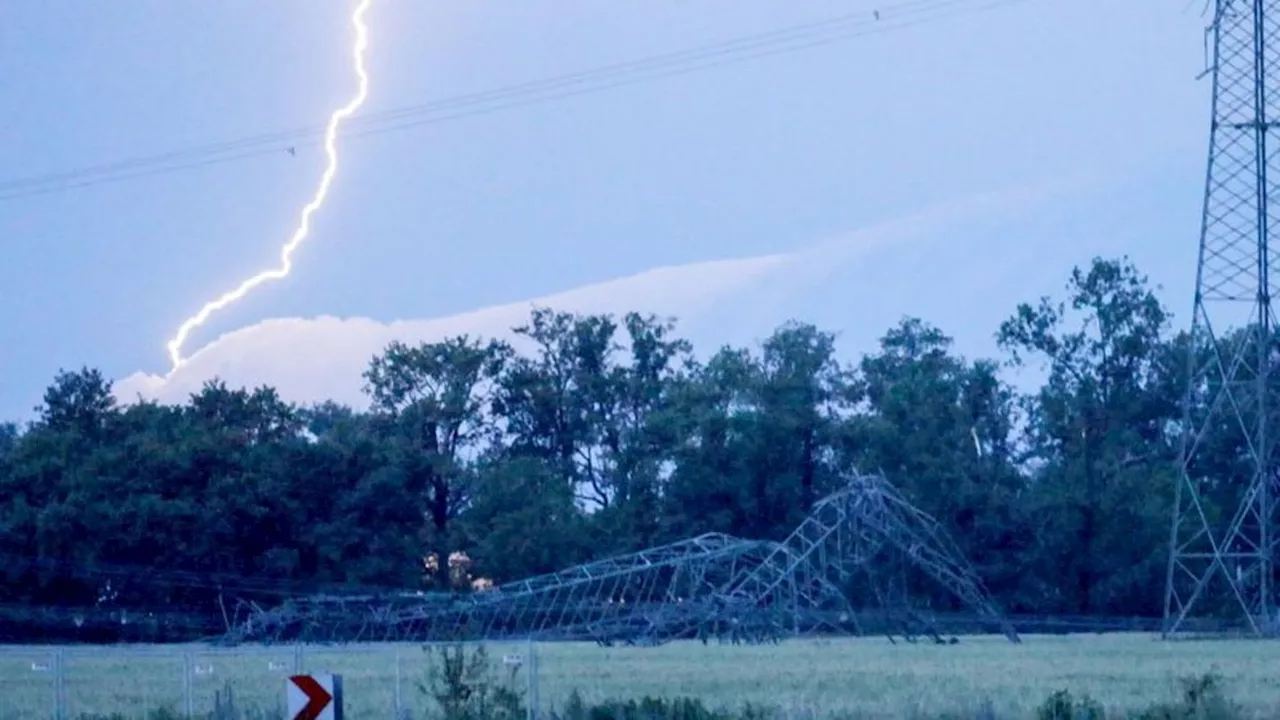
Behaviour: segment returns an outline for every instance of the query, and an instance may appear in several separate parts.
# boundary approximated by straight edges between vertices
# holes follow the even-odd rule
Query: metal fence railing
[[[239,710],[266,717],[284,716],[286,678],[296,674],[336,674],[342,676],[346,717],[402,719],[425,717],[431,707],[429,669],[441,664],[431,656],[431,646],[412,644],[353,644],[340,646],[294,645],[223,648],[192,645],[168,646],[0,647],[0,720],[68,719],[89,716],[144,718],[161,709],[180,717],[208,717],[214,709],[215,698],[230,691]],[[541,703],[536,645],[526,642],[488,642],[484,644],[496,682],[515,685],[534,714]]]
[[[437,646],[408,643],[374,644],[245,646],[173,645],[127,646],[0,646],[0,720],[102,717],[148,718],[149,714],[163,709],[179,717],[209,717],[217,696],[231,690],[236,706],[256,717],[283,716],[287,677],[296,674],[341,674],[346,715],[355,718],[424,718],[434,706],[428,681],[430,669],[439,667]],[[678,656],[678,648],[645,651],[659,663],[642,677],[623,666],[609,667],[610,657],[628,655],[625,648],[587,652],[556,644],[542,645],[519,640],[482,643],[500,682],[516,684],[533,716],[562,705],[570,692],[664,692],[667,686],[680,686],[683,674],[661,662],[678,662],[693,668],[703,655]],[[1045,633],[1158,632],[1159,620],[1132,618],[1023,618],[1011,618],[1021,633]],[[962,633],[980,631],[971,619],[942,615],[933,617],[939,632]],[[597,674],[614,676],[627,687],[579,687],[584,677]],[[765,656],[761,653],[742,648],[743,657]]]

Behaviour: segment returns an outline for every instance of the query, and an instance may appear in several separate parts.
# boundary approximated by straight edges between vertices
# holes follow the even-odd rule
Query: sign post
[[[343,720],[341,676],[330,674],[318,674],[316,675],[294,675],[287,678],[286,682],[287,718],[291,720]]]

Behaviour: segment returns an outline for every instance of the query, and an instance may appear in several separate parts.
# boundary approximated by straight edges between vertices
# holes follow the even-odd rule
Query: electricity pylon
[[[1269,243],[1270,222],[1280,210],[1271,206],[1274,178],[1280,178],[1280,140],[1275,133],[1280,115],[1280,0],[1216,0],[1208,32],[1212,39],[1212,123],[1192,326],[1189,382],[1186,389],[1181,462],[1174,503],[1165,597],[1163,634],[1166,638],[1191,630],[1191,619],[1212,618],[1216,627],[1232,626],[1258,636],[1277,636],[1274,556],[1277,550],[1274,504],[1277,493],[1275,446],[1280,429],[1275,412],[1279,398],[1271,386],[1272,364],[1280,362],[1271,292],[1274,252]]]

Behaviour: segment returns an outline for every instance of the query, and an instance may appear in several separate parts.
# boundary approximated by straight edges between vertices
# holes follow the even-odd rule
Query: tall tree
[[[624,339],[618,341],[618,323],[609,315],[580,315],[535,308],[528,323],[515,331],[533,352],[512,362],[503,378],[499,407],[508,432],[511,454],[539,459],[565,481],[581,505],[595,513],[593,525],[603,546],[620,552],[651,545],[660,531],[659,504],[665,465],[674,438],[659,422],[670,403],[671,385],[687,366],[691,349],[687,341],[674,336],[673,321],[632,313],[623,316]]]
[[[497,341],[482,341],[463,336],[412,347],[397,342],[390,344],[382,355],[374,358],[365,374],[367,392],[388,444],[388,461],[396,468],[411,494],[420,498],[420,510],[426,521],[425,540],[435,560],[436,584],[449,588],[450,523],[466,504],[474,471],[472,464],[496,437],[494,418],[490,410],[496,381],[511,353],[507,345]]]
[[[946,525],[1007,608],[1034,613],[1157,613],[1175,458],[1188,355],[1208,351],[1186,334],[1165,339],[1166,317],[1141,275],[1125,260],[1099,260],[1072,273],[1065,298],[1021,305],[997,335],[1011,365],[1042,366],[1046,379],[1023,398],[1002,380],[997,364],[956,355],[950,337],[919,319],[908,319],[887,331],[877,348],[852,367],[839,361],[834,336],[810,325],[788,322],[756,348],[725,347],[698,363],[671,321],[633,313],[619,317],[536,310],[516,332],[516,347],[462,337],[414,346],[391,344],[365,372],[368,410],[327,403],[299,409],[268,388],[234,389],[215,379],[177,406],[141,401],[118,407],[100,371],[58,372],[29,426],[0,425],[0,634],[45,632],[29,621],[11,622],[10,609],[55,606],[86,623],[58,631],[83,640],[188,638],[217,631],[224,621],[219,595],[275,603],[280,593],[309,593],[333,584],[408,587],[421,581],[423,554],[436,558],[431,586],[448,585],[451,550],[466,551],[476,574],[507,581],[710,531],[777,540],[792,530],[813,502],[837,487],[849,466],[883,470],[914,501]],[[1206,513],[1228,513],[1250,465],[1238,437],[1213,432],[1193,472],[1208,476]],[[1204,410],[1204,386],[1192,398],[1192,409]],[[1216,329],[1229,340],[1245,330]]]
[[[859,365],[866,394],[866,414],[851,421],[848,438],[862,465],[884,470],[913,502],[943,523],[994,589],[1013,593],[1022,576],[1020,551],[1027,543],[1027,527],[1018,513],[1017,498],[1023,484],[1013,456],[1014,392],[998,378],[996,365],[988,361],[969,362],[952,353],[952,338],[917,318],[907,318],[881,338],[879,352],[865,356]]]
[[[1153,611],[1158,594],[1154,592],[1163,562],[1161,549],[1167,537],[1167,508],[1173,455],[1169,427],[1178,417],[1178,396],[1170,394],[1161,363],[1168,316],[1143,277],[1128,261],[1096,258],[1087,270],[1075,268],[1067,286],[1067,300],[1056,302],[1044,297],[1037,305],[1024,304],[999,328],[998,341],[1017,365],[1038,357],[1049,372],[1047,382],[1030,400],[1027,446],[1036,471],[1036,510],[1041,527],[1039,556],[1045,581],[1043,605],[1086,614],[1105,608],[1125,612]],[[1054,576],[1070,578],[1065,584],[1048,580]]]
[[[590,520],[577,507],[570,487],[542,459],[526,456],[500,456],[496,454],[485,458],[477,468],[477,482],[468,508],[458,521],[459,533],[464,536],[475,574],[497,583],[510,582],[537,575],[559,571],[578,563],[599,557],[603,553],[593,541],[587,527]]]
[[[614,406],[614,356],[620,348],[615,338],[617,323],[609,316],[582,316],[535,307],[528,323],[513,329],[523,345],[532,346],[532,353],[514,358],[503,376],[498,405],[514,452],[543,460],[568,483],[580,501],[593,507],[607,507],[612,500],[612,458],[603,429]]]
[[[673,470],[666,484],[663,511],[667,536],[672,539],[713,531],[745,536],[751,525],[751,516],[740,500],[752,455],[752,396],[748,388],[758,371],[753,358],[747,350],[723,348],[703,364],[698,366],[673,389],[674,408],[665,419],[676,439]]]
[[[20,432],[18,424],[11,422],[0,422],[0,462],[7,458],[13,452],[18,443]]]
[[[832,444],[841,421],[850,415],[861,392],[851,371],[837,360],[834,335],[805,323],[789,322],[778,329],[763,343],[760,366],[762,373],[758,390],[766,444],[777,447],[784,454],[776,458],[798,488],[798,504],[794,509],[801,515],[807,513],[815,501],[837,488],[839,469],[833,466]]]
[[[603,458],[609,473],[604,484],[607,504],[596,519],[605,536],[614,540],[610,545],[618,550],[636,550],[657,544],[662,531],[660,503],[676,439],[667,420],[669,411],[674,407],[674,388],[691,367],[691,346],[687,341],[673,336],[674,322],[629,312],[624,318],[629,362],[609,368],[606,381],[595,395],[597,411],[593,418],[600,447],[598,454]]]
[[[833,336],[805,323],[786,323],[763,343],[758,354],[741,349],[723,348],[687,382],[682,383],[677,393],[682,414],[676,467],[670,482],[669,502],[674,526],[689,530],[702,526],[747,537],[775,538],[785,534],[806,514],[814,501],[838,486],[842,469],[833,448],[841,424],[853,410],[859,392],[851,374],[835,357]]]
[[[100,440],[112,414],[116,409],[115,399],[111,392],[111,385],[97,369],[83,368],[78,372],[59,371],[53,382],[45,391],[42,404],[36,408],[41,424],[56,432],[74,432],[89,440]]]

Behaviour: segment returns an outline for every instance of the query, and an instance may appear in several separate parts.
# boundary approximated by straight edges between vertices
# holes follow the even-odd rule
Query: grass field
[[[655,648],[603,648],[588,644],[539,644],[537,683],[541,706],[560,705],[575,687],[589,700],[682,695],[697,696],[711,705],[769,704],[800,714],[855,714],[877,717],[907,717],[914,711],[972,710],[989,700],[999,714],[1025,718],[1048,695],[1058,689],[1087,692],[1114,710],[1137,708],[1174,696],[1179,677],[1215,671],[1225,679],[1227,692],[1259,717],[1280,717],[1280,644],[1263,641],[1191,641],[1163,643],[1149,635],[1028,636],[1020,647],[996,638],[965,638],[956,646],[890,644],[883,638],[788,641],[779,646],[724,646],[682,642]],[[221,650],[184,646],[136,648],[75,648],[64,651],[64,679],[68,714],[121,712],[132,717],[164,704],[180,710],[184,695],[184,653],[191,653],[193,697],[198,711],[209,712],[214,691],[230,681],[241,703],[266,708],[280,705],[294,658],[291,648]],[[421,647],[409,645],[364,645],[339,648],[306,648],[302,666],[308,671],[343,674],[348,718],[393,718],[398,689],[402,705],[421,718],[428,705],[415,684],[425,673],[427,658]],[[0,647],[0,718],[49,718],[53,710],[54,669],[48,648]],[[527,653],[527,645],[488,644],[492,659]],[[522,668],[518,677],[522,686],[528,681]]]

